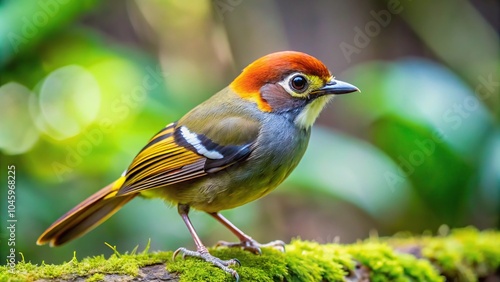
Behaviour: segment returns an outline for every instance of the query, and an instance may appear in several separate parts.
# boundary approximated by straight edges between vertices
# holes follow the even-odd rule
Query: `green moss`
[[[241,262],[241,267],[233,266],[243,280],[254,281],[281,281],[287,272],[287,267],[284,254],[273,249],[263,249],[262,255],[260,256],[238,249],[219,248],[210,250],[211,254],[225,260],[236,258]],[[167,264],[167,269],[171,272],[175,272],[180,274],[180,281],[234,281],[233,277],[208,263],[195,258],[187,258],[184,260],[178,258],[173,262]]]
[[[35,265],[28,262],[21,262],[17,264],[14,273],[9,273],[9,269],[5,266],[0,267],[0,281],[32,281],[43,278],[48,279],[54,278],[69,279],[73,277],[82,276],[92,277],[95,274],[121,274],[133,276],[137,276],[140,267],[163,262],[171,258],[172,252],[161,252],[157,253],[146,254],[142,253],[137,255],[129,254],[119,255],[115,254],[106,260],[103,255],[84,259],[79,261],[74,257],[68,262],[59,265],[47,264]]]
[[[479,277],[484,277],[494,272],[500,268],[500,233],[496,231],[486,231],[480,232],[474,228],[471,227],[454,230],[449,236],[443,237],[426,237],[421,239],[422,251],[422,255],[431,261],[438,267],[445,276],[453,280],[462,281],[477,281]]]
[[[435,270],[428,261],[418,259],[411,255],[406,254],[396,253],[388,244],[369,240],[369,241],[352,245],[346,247],[353,258],[369,268],[371,271],[370,275],[371,281],[433,281],[440,282],[444,280]]]
[[[404,281],[445,281],[444,277],[439,274],[434,267],[429,261],[420,259],[416,259],[413,255],[405,254],[398,254],[398,259],[400,263],[404,270],[404,274],[407,279]]]
[[[219,248],[210,250],[213,255],[225,259],[238,258],[243,266],[234,266],[243,281],[345,281],[346,277],[362,274],[369,275],[371,281],[445,281],[444,276],[452,281],[476,281],[480,278],[496,273],[500,268],[500,249],[497,244],[500,240],[500,233],[495,231],[479,231],[473,228],[466,228],[453,231],[450,235],[434,237],[426,236],[417,237],[407,236],[399,236],[383,239],[375,238],[349,245],[329,244],[320,245],[314,242],[295,240],[286,246],[286,254],[272,249],[264,249],[261,257],[238,249]],[[113,247],[115,253],[107,259],[102,255],[78,261],[75,257],[68,262],[58,265],[35,265],[28,262],[20,262],[16,267],[14,273],[10,273],[8,266],[0,266],[0,281],[30,281],[46,278],[68,279],[83,277],[90,281],[101,281],[109,274],[125,275],[131,277],[137,277],[141,267],[165,262],[168,271],[179,274],[181,281],[235,281],[232,277],[209,263],[193,258],[171,260],[173,252],[136,253],[136,249],[130,254],[121,254]],[[356,268],[356,264],[364,265],[362,269]]]
[[[286,260],[289,271],[286,277],[288,281],[344,281],[344,277],[354,268],[354,263],[351,258],[341,246],[333,244],[323,245],[313,242],[307,242],[298,240],[294,240],[291,244],[287,246]]]

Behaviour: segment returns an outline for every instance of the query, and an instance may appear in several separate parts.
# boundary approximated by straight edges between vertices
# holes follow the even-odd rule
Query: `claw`
[[[235,271],[234,270],[233,277],[235,278],[236,282],[240,282],[240,278],[237,272]]]
[[[276,240],[271,242],[270,242],[266,244],[263,244],[262,247],[271,247],[277,249],[278,249],[282,252],[285,252],[285,246],[286,244],[281,240]]]
[[[260,247],[258,246],[243,246],[243,250],[248,251],[257,255],[262,255],[262,251]]]
[[[177,254],[182,253],[182,259],[184,260],[186,256],[186,255],[191,256],[196,256],[196,252],[192,251],[186,249],[181,247],[182,248],[179,248],[173,253],[172,260],[175,261],[175,258],[179,255]]]
[[[172,261],[175,261],[175,259],[181,250],[181,248],[179,248],[173,253],[172,257]]]
[[[260,255],[262,254],[260,247],[262,245],[256,242],[247,241],[237,242],[232,242],[220,241],[216,243],[216,247],[224,246],[225,247],[231,248],[236,247],[240,247],[247,251]]]
[[[182,253],[183,260],[187,256],[196,257],[202,259],[207,262],[211,263],[215,266],[230,274],[235,278],[237,282],[241,281],[240,280],[238,273],[234,270],[228,267],[237,264],[241,267],[241,263],[238,259],[222,260],[210,254],[206,249],[197,251],[193,251],[183,248],[179,248],[174,252],[173,257],[173,261],[179,253]]]
[[[224,246],[227,247],[241,247],[243,250],[252,252],[252,253],[260,255],[262,254],[261,248],[264,247],[271,247],[275,249],[277,249],[282,252],[285,252],[285,244],[284,242],[280,240],[276,240],[265,244],[261,244],[252,239],[248,239],[250,240],[244,240],[240,242],[231,242],[221,241],[217,242],[216,247]]]

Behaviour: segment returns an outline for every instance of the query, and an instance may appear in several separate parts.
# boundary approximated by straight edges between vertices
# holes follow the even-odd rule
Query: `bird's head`
[[[327,67],[319,60],[305,53],[290,51],[284,51],[267,55],[258,59],[245,68],[239,76],[230,84],[230,88],[241,97],[256,104],[261,111],[265,112],[285,114],[291,118],[297,126],[308,128],[312,125],[324,107],[334,95],[343,94],[359,91],[356,86],[334,79]]]

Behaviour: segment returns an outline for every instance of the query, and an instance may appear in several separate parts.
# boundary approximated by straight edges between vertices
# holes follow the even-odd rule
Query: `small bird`
[[[180,248],[174,253],[174,257],[179,254],[200,258],[231,274],[238,282],[239,274],[229,266],[240,264],[237,259],[223,260],[211,255],[197,234],[188,216],[190,208],[206,212],[231,231],[240,240],[236,244],[222,241],[217,245],[241,248],[259,254],[262,247],[271,246],[284,250],[284,244],[281,240],[262,245],[244,233],[221,215],[220,211],[237,207],[265,196],[283,182],[300,161],[307,147],[312,125],[326,104],[336,95],[360,91],[356,86],[335,79],[325,65],[317,59],[307,54],[293,51],[284,51],[270,54],[258,59],[245,68],[230,85],[190,111],[179,120],[169,124],[154,136],[138,154],[124,173],[117,180],[95,193],[55,221],[37,240],[38,246],[48,243],[52,246],[61,245],[86,233],[103,222],[136,196],[158,197],[177,205],[177,210],[192,236],[196,247],[196,251]]]

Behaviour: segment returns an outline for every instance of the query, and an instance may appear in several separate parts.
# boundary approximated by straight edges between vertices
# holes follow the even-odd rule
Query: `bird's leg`
[[[216,246],[240,247],[246,250],[252,252],[256,254],[261,254],[261,247],[272,247],[277,249],[283,252],[285,251],[285,244],[282,240],[277,240],[270,242],[266,244],[261,244],[256,241],[249,236],[244,233],[234,225],[227,219],[219,213],[208,213],[213,217],[231,231],[235,235],[237,236],[240,241],[239,243],[233,243],[231,242],[219,241]]]
[[[200,258],[208,262],[209,262],[230,274],[239,282],[239,276],[237,272],[229,267],[236,264],[241,265],[237,259],[223,260],[220,259],[211,255],[198,236],[188,216],[189,210],[189,206],[182,204],[178,204],[178,211],[180,215],[185,223],[193,239],[196,246],[197,251],[192,251],[185,248],[180,248],[175,251],[173,255],[173,260],[181,252],[183,259],[187,256],[195,257]]]

